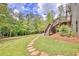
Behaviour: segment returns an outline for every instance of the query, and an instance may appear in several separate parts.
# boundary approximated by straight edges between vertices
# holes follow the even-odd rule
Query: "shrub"
[[[65,36],[69,36],[67,37],[71,36],[75,36],[73,35],[75,34],[68,25],[62,25],[58,27],[57,30],[60,34],[60,35]]]

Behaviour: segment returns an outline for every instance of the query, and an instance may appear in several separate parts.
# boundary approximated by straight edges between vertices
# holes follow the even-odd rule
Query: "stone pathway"
[[[35,42],[38,37],[37,37],[34,39],[28,44],[27,49],[31,56],[48,56],[48,54],[46,52],[40,51],[33,47],[34,42]]]

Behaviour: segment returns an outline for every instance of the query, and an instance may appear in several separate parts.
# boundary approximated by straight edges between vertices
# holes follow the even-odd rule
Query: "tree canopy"
[[[20,15],[20,19],[18,20],[13,20],[15,19],[10,16],[10,12],[8,8],[7,9],[7,4],[0,4],[0,15],[1,13],[0,18],[0,35],[1,37],[8,36],[8,37],[11,36],[24,35],[35,33],[40,33],[44,31],[45,27],[45,21],[41,20],[43,19],[41,18],[37,15],[32,14],[28,14],[26,18],[24,19],[26,20],[22,20],[21,16],[22,18],[22,15]],[[2,15],[6,15],[7,16],[2,16]],[[2,8],[2,9],[1,10],[1,8]]]

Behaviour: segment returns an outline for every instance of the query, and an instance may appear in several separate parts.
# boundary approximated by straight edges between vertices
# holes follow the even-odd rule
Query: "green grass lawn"
[[[14,37],[10,38],[12,37],[6,39],[9,39],[7,40],[4,39],[0,40],[0,56],[20,56],[29,55],[29,54],[26,47],[27,47],[28,43],[34,38],[37,36],[35,35],[25,35],[27,36],[22,36]],[[12,39],[14,40],[9,40]]]
[[[62,41],[53,40],[52,38],[41,35],[41,37],[39,37],[36,41],[34,45],[34,47],[41,51],[45,51],[46,52],[50,55],[67,55],[65,56],[73,55],[71,56],[75,55],[76,52],[79,52],[79,44],[75,43],[70,43]]]
[[[38,35],[39,37],[35,42],[34,47],[39,50],[41,51],[45,51],[46,52],[50,55],[63,55],[61,54],[66,55],[75,55],[75,53],[79,52],[79,44],[75,43],[70,43],[62,41],[54,40],[52,38],[45,36],[37,34],[33,34],[31,35],[21,36],[15,37],[11,37],[2,39],[2,41],[0,38],[0,56],[29,56],[30,55],[27,50],[27,48],[26,48],[29,43],[30,43],[32,39],[36,38]]]

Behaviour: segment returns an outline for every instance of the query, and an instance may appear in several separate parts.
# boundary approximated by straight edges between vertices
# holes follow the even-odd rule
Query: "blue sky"
[[[23,14],[24,15],[26,15],[30,13],[41,15],[43,16],[44,15],[49,11],[54,11],[54,13],[57,13],[57,7],[61,4],[49,3],[9,3],[8,6],[10,8],[15,12],[18,12],[19,14],[19,12]]]

